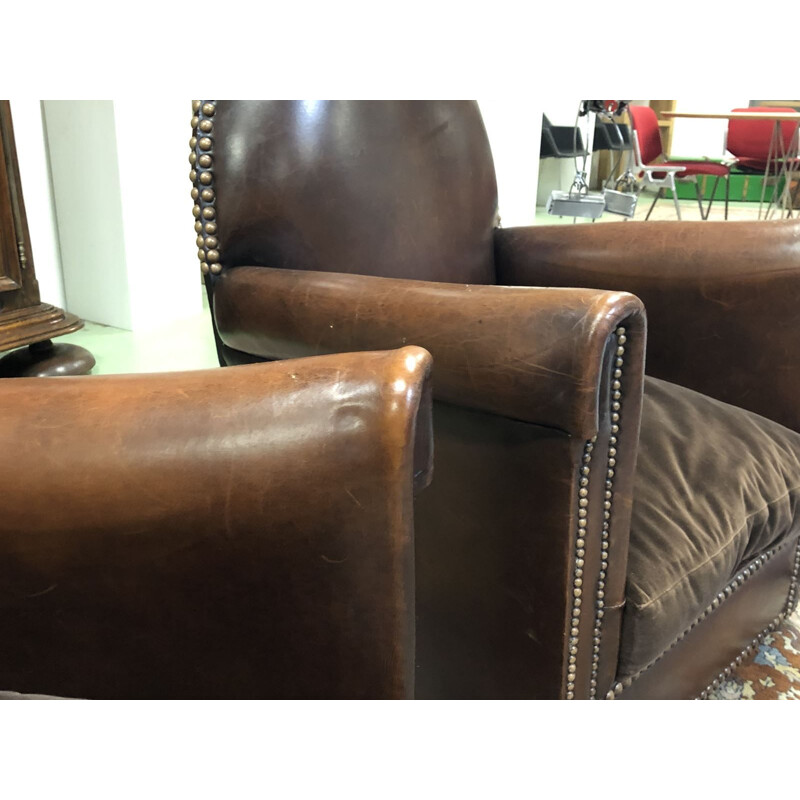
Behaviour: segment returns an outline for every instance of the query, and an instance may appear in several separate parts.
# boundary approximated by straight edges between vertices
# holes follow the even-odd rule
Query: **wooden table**
[[[753,120],[772,121],[774,125],[764,176],[764,180],[759,208],[759,220],[761,217],[767,179],[774,163],[780,161],[781,169],[776,178],[776,186],[784,177],[784,188],[780,199],[787,217],[792,217],[792,206],[789,189],[791,173],[800,169],[800,112],[760,112],[754,111],[708,112],[689,112],[665,111],[660,114],[667,119],[684,118],[688,119]],[[795,123],[795,129],[788,150],[784,148],[781,123],[786,121]],[[768,218],[773,204],[777,205],[774,190],[764,218]]]

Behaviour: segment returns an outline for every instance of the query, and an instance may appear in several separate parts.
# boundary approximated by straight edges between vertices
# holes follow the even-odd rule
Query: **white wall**
[[[146,110],[137,102],[116,101],[114,105],[122,216],[124,222],[127,275],[133,330],[145,330],[182,319],[202,311],[203,292],[192,209],[189,155],[192,117],[191,101],[180,98],[152,99],[147,100]]]
[[[64,308],[89,321],[127,329],[144,330],[175,322],[202,311],[203,291],[195,248],[188,162],[191,111],[190,100],[149,100],[145,115],[140,104],[121,101],[13,101],[12,106],[22,182],[42,300]]]
[[[728,125],[727,120],[675,119],[673,125],[673,135],[670,155],[676,157],[696,158],[701,157],[720,158],[723,154],[723,138]],[[736,108],[745,108],[750,103],[748,99],[720,99],[718,94],[714,98],[682,100],[677,101],[675,110],[689,112],[724,113]]]
[[[58,101],[43,102],[50,158],[67,309],[85,320],[130,329],[132,321],[126,266],[125,237],[122,213],[113,102],[105,100],[81,101]]]
[[[536,103],[506,99],[480,100],[479,105],[491,146],[497,175],[499,210],[503,226],[508,227],[531,224],[534,220],[536,208],[536,191],[539,168],[539,144],[541,133],[541,109]]]
[[[22,99],[10,101],[23,196],[31,240],[32,255],[42,301],[61,308],[65,307],[65,298],[55,212],[52,193],[46,141],[43,123],[42,109],[39,100]]]

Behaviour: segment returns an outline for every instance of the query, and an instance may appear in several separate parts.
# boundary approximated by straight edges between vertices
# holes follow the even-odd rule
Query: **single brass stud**
[[[216,250],[209,250],[207,254],[207,259],[209,263],[214,263],[219,261],[219,252]]]
[[[203,114],[210,117],[214,115],[215,111],[215,105],[208,102],[202,105],[202,110]]]
[[[205,251],[201,249],[202,250],[198,250],[197,255],[198,258],[202,263],[205,259]]]
[[[189,163],[194,166],[197,160],[197,156],[196,154],[193,150],[190,154],[189,159]]]
[[[193,112],[196,112],[200,110],[202,103],[200,100],[193,100],[192,103],[192,108]]]
[[[205,239],[205,246],[211,249],[217,249],[218,245],[218,241],[216,237],[210,236]]]
[[[191,181],[194,182],[197,178],[197,173],[194,169],[190,171],[189,176]]]
[[[199,233],[203,230],[203,226],[202,224],[199,220],[195,222],[194,227],[195,231]]]
[[[201,265],[201,270],[203,274],[208,274],[209,270],[209,266],[207,262],[202,262]]]
[[[191,190],[191,195],[194,200],[198,199],[200,195],[199,190],[195,187]]]
[[[205,240],[203,236],[198,236],[196,239],[196,246],[200,248],[204,246]]]
[[[210,265],[210,270],[212,274],[218,274],[222,271],[222,267],[220,263],[215,263]]]
[[[199,205],[195,204],[193,207],[193,215],[197,218],[199,218],[201,214],[201,209]]]
[[[199,178],[201,183],[205,185],[209,185],[213,182],[213,177],[212,173],[208,172],[201,173]]]
[[[192,136],[189,141],[190,146],[191,148],[195,148],[198,144],[198,140],[196,136]]]
[[[213,124],[209,119],[205,119],[200,121],[198,126],[201,131],[207,133],[211,132],[213,128]]]
[[[217,230],[217,223],[208,221],[204,225],[204,229],[207,234],[216,234]]]
[[[212,189],[204,189],[201,194],[202,199],[207,202],[210,202],[214,200],[215,194]]]
[[[198,140],[197,144],[201,150],[207,151],[211,149],[212,145],[212,140],[208,137],[204,137]]]
[[[199,117],[195,115],[195,116],[192,117],[191,122],[191,126],[192,128],[196,128],[199,123]]]
[[[205,219],[212,220],[215,218],[215,210],[212,206],[208,206],[202,209],[202,215]]]
[[[201,154],[198,159],[198,163],[200,167],[207,168],[212,165],[212,157],[207,154]]]

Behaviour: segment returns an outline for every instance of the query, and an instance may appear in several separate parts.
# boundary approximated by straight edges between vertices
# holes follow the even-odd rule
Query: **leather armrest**
[[[665,222],[512,228],[496,231],[495,247],[498,281],[510,285],[571,286],[632,292],[644,302],[648,316],[647,373],[680,384],[763,415],[800,431],[800,342],[797,326],[797,309],[800,304],[800,220],[728,222]]]
[[[539,289],[439,283],[368,276],[246,267],[227,270],[214,288],[214,316],[220,339],[229,347],[271,360],[326,353],[370,349],[388,349],[413,343],[430,350],[434,360],[434,394],[437,399],[474,409],[555,428],[586,440],[597,432],[600,377],[605,348],[620,324],[628,329],[631,374],[643,370],[641,359],[645,330],[641,303],[632,294],[574,289]]]
[[[0,635],[4,643],[0,685],[5,690],[91,698],[345,698],[414,696],[414,580],[412,478],[415,437],[424,440],[430,458],[429,354],[410,346],[394,353],[363,353],[208,371],[147,375],[20,379],[0,382],[4,413],[0,447],[7,461],[0,507]]]

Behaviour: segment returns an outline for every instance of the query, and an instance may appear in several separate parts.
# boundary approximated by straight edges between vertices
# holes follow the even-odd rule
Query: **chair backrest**
[[[648,106],[636,106],[632,105],[628,108],[633,129],[636,133],[642,164],[650,164],[663,154],[663,146],[656,112]]]
[[[731,119],[728,123],[727,136],[727,149],[733,155],[739,158],[754,159],[765,162],[768,158],[775,124],[772,120]],[[796,129],[796,123],[784,120],[781,124],[781,133],[783,141],[784,152],[789,150],[792,138]],[[750,108],[733,108],[732,112],[781,113],[787,113],[792,109],[781,107],[752,107]],[[773,153],[774,158],[781,154]]]
[[[491,150],[477,103],[466,101],[195,101],[191,160],[200,258],[212,275],[224,268],[246,265],[363,274],[450,282],[495,283],[492,240],[497,218],[497,189]]]

